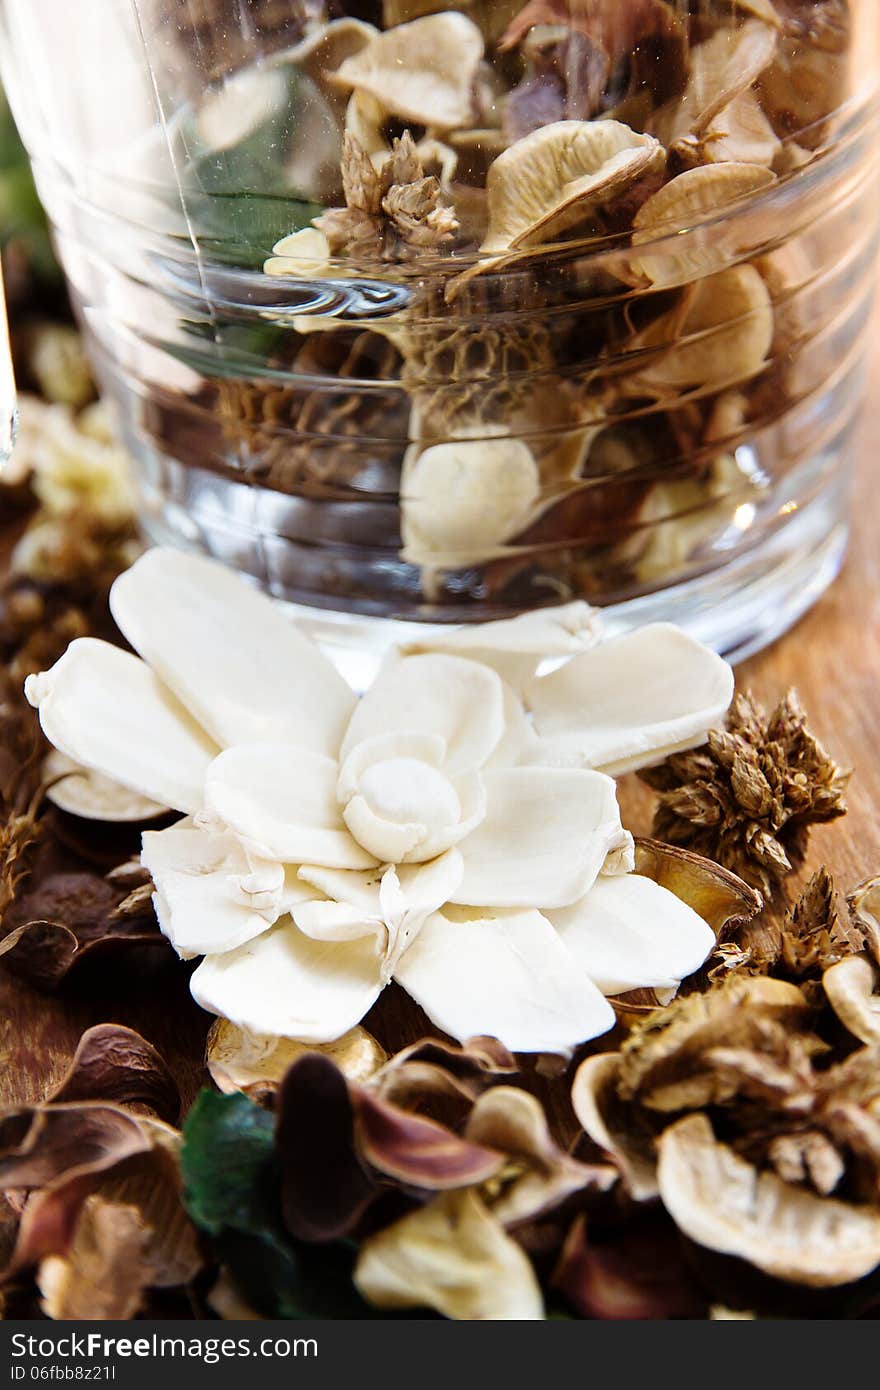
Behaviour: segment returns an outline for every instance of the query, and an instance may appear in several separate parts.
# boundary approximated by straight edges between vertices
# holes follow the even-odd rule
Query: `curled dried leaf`
[[[159,1052],[135,1031],[117,1024],[101,1024],[88,1029],[81,1037],[66,1075],[49,1099],[54,1103],[73,1103],[83,1101],[102,1101],[147,1111],[170,1123],[179,1119],[180,1097],[176,1082]]]
[[[339,1238],[351,1231],[375,1196],[377,1188],[360,1157],[355,1140],[354,1113],[347,1083],[340,1070],[326,1057],[316,1052],[303,1057],[289,1069],[280,1089],[277,1102],[276,1148],[281,1171],[281,1207],[286,1228],[297,1238],[309,1241],[325,1241]]]
[[[503,1155],[474,1136],[463,1139],[444,1126],[391,1105],[366,1089],[356,1088],[352,1094],[356,1119],[358,1148],[366,1162],[384,1176],[404,1185],[430,1191],[440,1191],[478,1185],[487,1181],[498,1173],[504,1161]]]
[[[467,1123],[465,1134],[473,1142],[507,1155],[508,1163],[495,1179],[484,1184],[483,1195],[496,1219],[506,1226],[532,1219],[558,1206],[574,1193],[588,1189],[606,1191],[616,1182],[616,1173],[612,1167],[581,1163],[563,1151],[553,1138],[542,1106],[534,1096],[519,1088],[500,1085],[485,1092],[476,1102]]]
[[[760,1172],[715,1138],[710,1121],[703,1115],[690,1115],[668,1128],[659,1141],[658,1178],[662,1200],[681,1231],[697,1243],[717,1252],[743,1259],[773,1277],[821,1288],[844,1284],[863,1278],[880,1264],[880,1209],[820,1196],[786,1182],[772,1172]]]
[[[552,1281],[580,1317],[589,1319],[626,1320],[701,1318],[706,1317],[706,1296],[698,1287],[682,1255],[681,1242],[673,1225],[661,1215],[645,1213],[639,1220],[630,1223],[612,1239],[593,1238],[587,1218],[578,1216],[568,1235]]]
[[[592,1142],[611,1158],[620,1172],[628,1192],[635,1201],[649,1201],[657,1196],[656,1163],[653,1148],[656,1128],[645,1125],[642,1117],[633,1107],[622,1103],[618,1093],[621,1061],[619,1052],[589,1056],[578,1068],[572,1088],[572,1104],[579,1122]]]
[[[840,1021],[855,1038],[867,1045],[880,1045],[880,971],[874,961],[867,953],[846,957],[826,969],[822,978],[822,985],[829,1003]]]
[[[15,904],[14,911],[7,914],[6,923],[14,928],[0,942],[0,955],[6,968],[36,987],[50,991],[59,988],[73,968],[142,946],[166,955],[170,948],[160,931],[150,902],[139,898],[134,914],[119,912],[126,895],[123,889],[91,873],[63,873],[49,875]]]

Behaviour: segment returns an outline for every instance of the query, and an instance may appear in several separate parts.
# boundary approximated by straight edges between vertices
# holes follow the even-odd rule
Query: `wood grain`
[[[775,702],[789,686],[797,685],[814,729],[838,761],[854,768],[848,817],[814,832],[808,869],[825,862],[846,891],[880,867],[880,510],[880,331],[873,336],[872,389],[859,443],[852,546],[841,579],[808,616],[770,650],[745,663],[737,674],[741,688],[750,688],[765,703]],[[23,986],[0,969],[0,1100],[6,1104],[33,1101],[48,1093],[61,1077],[83,1030],[94,1022],[115,1021],[135,1027],[160,1048],[180,1081],[185,1104],[204,1079],[200,1050],[209,1020],[189,999],[184,969],[173,965],[109,1003],[105,995],[45,996]],[[374,1023],[386,1043],[398,1045],[418,1034],[423,1021],[401,996],[389,992]],[[650,831],[652,796],[632,777],[620,785],[625,822],[638,834]]]

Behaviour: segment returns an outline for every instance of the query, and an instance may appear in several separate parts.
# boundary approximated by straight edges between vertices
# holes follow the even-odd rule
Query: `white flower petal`
[[[159,803],[183,812],[194,812],[202,806],[204,776],[218,750],[183,707],[141,660],[106,642],[86,638],[74,640],[50,671],[28,677],[25,688],[28,701],[39,710],[41,727],[51,743],[75,762]]]
[[[525,696],[533,712],[536,732],[547,741],[541,761],[551,765],[593,766],[615,776],[660,761],[670,752],[697,746],[725,714],[733,695],[733,674],[726,662],[675,626],[656,623],[595,647],[549,675],[532,681]]]
[[[377,944],[377,949],[384,951],[387,934],[380,914],[371,914],[344,902],[315,900],[295,907],[291,915],[297,927],[309,938],[321,941],[354,941],[366,937],[372,938]]]
[[[158,547],[149,551],[114,583],[110,601],[112,614],[128,640],[221,746],[267,741],[289,742],[334,757],[356,701],[351,689],[317,647],[295,627],[279,605],[224,566],[204,558]]]
[[[314,1042],[332,1042],[360,1022],[381,992],[380,961],[373,942],[366,938],[347,943],[314,941],[301,934],[289,919],[283,919],[275,927],[237,950],[205,958],[190,980],[193,997],[203,1007],[248,1030]]]
[[[44,760],[42,774],[44,782],[52,783],[46,794],[48,800],[63,811],[82,818],[106,822],[146,822],[166,814],[169,808],[152,801],[138,793],[134,793],[102,774],[86,770],[57,750],[51,750]]]
[[[442,1031],[461,1041],[479,1034],[496,1037],[513,1052],[563,1052],[610,1029],[615,1022],[612,1008],[563,945],[548,920],[536,911],[497,913],[482,918],[468,909],[431,915],[400,962],[394,976]]]
[[[592,648],[601,639],[602,627],[600,612],[581,601],[538,610],[514,618],[432,632],[429,637],[413,639],[399,648],[405,655],[433,652],[462,656],[491,666],[516,690],[534,676],[541,662],[549,658],[572,657]]]
[[[343,761],[361,741],[390,732],[441,736],[446,744],[445,770],[454,773],[482,767],[500,741],[504,728],[502,685],[496,673],[475,662],[443,654],[393,658],[384,666],[373,686],[361,700],[351,720],[342,745]]]
[[[315,887],[328,898],[346,904],[372,916],[380,916],[379,889],[384,869],[377,867],[361,871],[330,868],[309,864],[299,866],[298,877],[307,886]]]
[[[630,843],[621,825],[614,782],[602,774],[585,770],[526,767],[487,772],[484,778],[488,799],[487,816],[461,845],[465,873],[452,901],[462,904],[491,907],[533,907],[545,909],[566,906],[582,897],[604,867],[606,857]]]
[[[250,862],[237,839],[229,833],[174,826],[162,831],[143,834],[142,862],[150,873],[161,901],[161,929],[181,956],[210,954],[234,949],[268,929],[281,913],[285,871],[280,864]]]
[[[376,763],[398,758],[411,758],[437,768],[442,766],[446,752],[445,740],[440,735],[395,732],[374,735],[357,743],[345,760],[340,770],[337,791],[338,800],[342,806],[358,792],[360,780],[364,772]]]
[[[505,768],[538,761],[541,743],[534,730],[519,696],[509,683],[503,681],[503,705],[505,725],[503,736],[485,765],[485,769]]]
[[[357,842],[380,860],[389,863],[425,863],[462,841],[483,819],[486,809],[485,791],[479,772],[464,773],[453,779],[437,768],[416,758],[396,757],[369,764],[360,777],[359,790],[344,806],[343,819]]]
[[[337,765],[333,760],[289,745],[255,744],[228,749],[217,757],[208,770],[205,783],[205,802],[207,810],[236,832],[261,849],[265,856],[287,863],[317,862],[328,867],[358,869],[370,867],[375,861],[352,838],[342,821],[336,798]]]
[[[641,988],[673,988],[700,967],[715,945],[715,934],[696,912],[667,889],[640,875],[628,874],[614,877],[601,876],[580,902],[548,915],[568,950],[604,994],[615,994]]]

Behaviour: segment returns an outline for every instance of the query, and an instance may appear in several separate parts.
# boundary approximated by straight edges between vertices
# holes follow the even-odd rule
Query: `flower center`
[[[441,771],[418,759],[411,757],[395,757],[375,763],[363,771],[359,780],[359,790],[373,813],[380,819],[399,825],[419,824],[430,831],[437,831],[457,823],[461,816],[461,804],[454,787]]]

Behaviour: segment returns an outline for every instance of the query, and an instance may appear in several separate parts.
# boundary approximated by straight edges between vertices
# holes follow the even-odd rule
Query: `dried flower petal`
[[[365,1298],[380,1308],[433,1308],[447,1318],[473,1320],[540,1320],[544,1317],[543,1303],[536,1275],[523,1250],[505,1232],[473,1190],[445,1194],[362,1243],[355,1271],[355,1283]]]
[[[604,1191],[613,1186],[617,1175],[612,1167],[581,1163],[567,1154],[555,1142],[540,1102],[526,1091],[510,1086],[496,1086],[477,1098],[468,1120],[465,1133],[471,1141],[503,1153],[508,1156],[510,1172],[500,1172],[497,1180],[484,1184],[483,1197],[496,1219],[508,1227],[534,1218],[557,1207],[570,1196],[585,1189]]]

